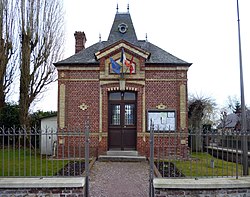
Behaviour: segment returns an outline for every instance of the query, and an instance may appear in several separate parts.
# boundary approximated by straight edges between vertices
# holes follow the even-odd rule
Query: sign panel
[[[171,131],[175,131],[176,129],[176,122],[175,111],[148,111],[148,125],[147,130],[149,131],[150,129],[151,119],[154,125],[154,130],[157,131],[164,131],[166,132]]]

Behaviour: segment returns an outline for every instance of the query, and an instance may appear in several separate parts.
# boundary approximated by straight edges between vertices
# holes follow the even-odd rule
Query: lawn
[[[167,177],[168,175],[167,171],[171,171],[173,167],[170,168],[170,163],[173,163],[176,169],[177,167],[179,174],[184,174],[186,178],[187,177],[219,177],[236,176],[237,167],[236,163],[224,161],[220,159],[218,159],[206,153],[192,153],[192,154],[189,160],[184,161],[176,160],[165,160],[164,163],[162,159],[159,163],[156,160],[155,164],[158,168],[161,174],[163,174],[163,165],[164,167],[164,173]],[[242,165],[238,163],[238,175],[242,177]],[[213,161],[213,165],[212,166],[211,161]],[[180,176],[175,174],[174,174],[174,176]]]
[[[48,156],[43,156],[39,154],[39,153],[29,149],[24,150],[24,149],[17,150],[9,149],[0,149],[0,176],[53,176],[69,162],[68,160],[54,160],[52,159]]]

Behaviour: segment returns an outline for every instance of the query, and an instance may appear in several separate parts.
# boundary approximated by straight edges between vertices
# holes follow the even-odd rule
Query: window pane
[[[134,111],[135,105],[133,104],[128,104],[126,105],[125,106],[125,125],[134,125],[135,123],[135,118]]]
[[[119,92],[113,92],[115,93],[110,93],[109,98],[109,100],[121,100],[121,93]]]
[[[124,95],[124,100],[136,100],[136,98],[135,93],[131,92],[125,92]]]
[[[120,105],[112,105],[111,114],[112,112],[111,117],[111,125],[120,125]]]

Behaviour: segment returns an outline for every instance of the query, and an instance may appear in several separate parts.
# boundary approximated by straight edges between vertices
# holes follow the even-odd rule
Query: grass
[[[220,159],[218,159],[212,156],[207,153],[192,153],[191,158],[192,159],[184,161],[182,160],[170,160],[172,161],[166,160],[165,160],[163,164],[167,166],[169,162],[172,162],[176,167],[180,171],[187,177],[227,177],[236,176],[236,172],[237,168],[236,163],[224,161]],[[238,176],[242,176],[243,171],[242,166],[241,164],[238,164]],[[211,163],[212,159],[214,162],[214,167],[212,167]]]
[[[47,156],[43,156],[39,154],[39,153],[29,149],[24,150],[24,149],[17,150],[13,149],[0,149],[0,176],[54,176],[60,169],[70,161],[66,160],[53,160],[51,159]]]

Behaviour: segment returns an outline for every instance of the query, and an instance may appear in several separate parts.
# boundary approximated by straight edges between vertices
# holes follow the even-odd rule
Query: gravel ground
[[[90,196],[93,197],[147,197],[149,188],[149,164],[146,162],[102,162],[96,161],[90,173]]]

